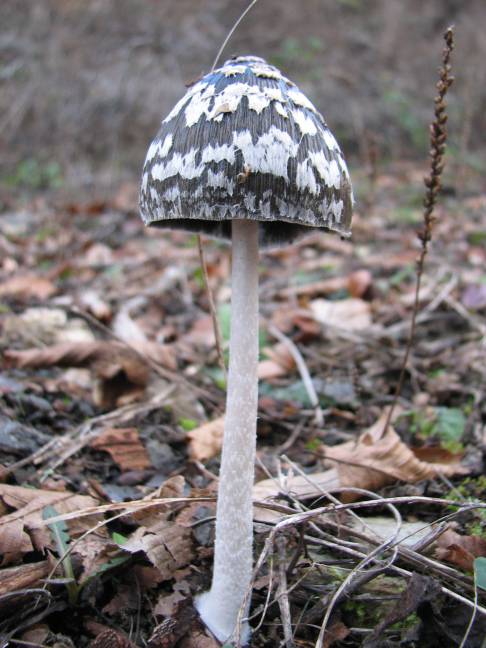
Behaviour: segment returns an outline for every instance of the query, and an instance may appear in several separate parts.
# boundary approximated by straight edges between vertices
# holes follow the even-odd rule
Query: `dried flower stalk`
[[[417,318],[419,307],[419,297],[426,256],[431,239],[434,225],[437,219],[434,210],[441,187],[441,178],[445,163],[444,158],[447,139],[447,128],[446,95],[455,78],[451,75],[451,57],[454,47],[454,29],[451,25],[444,33],[445,44],[442,54],[442,64],[439,70],[439,79],[437,83],[437,94],[434,100],[434,119],[430,127],[430,163],[429,174],[424,178],[425,190],[423,220],[424,226],[417,234],[421,244],[421,250],[416,265],[416,278],[414,303],[409,337],[393,402],[390,408],[383,431],[384,435],[391,421],[398,398],[401,392],[408,363],[415,336]]]

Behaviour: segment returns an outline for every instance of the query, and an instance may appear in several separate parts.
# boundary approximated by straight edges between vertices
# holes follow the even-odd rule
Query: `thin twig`
[[[244,18],[257,2],[259,0],[252,0],[248,7],[244,10],[234,24],[228,33],[219,50],[214,60],[211,70],[212,71],[215,69],[221,55],[230,39],[238,27],[241,22]]]
[[[218,320],[213,296],[211,288],[209,284],[209,280],[201,234],[197,234],[197,239],[200,262],[203,274],[205,289],[208,299],[209,307],[212,320],[216,348],[218,357],[218,361],[223,373],[225,380],[227,376],[226,366],[222,349],[222,338],[220,325]],[[257,2],[259,0],[252,0],[248,7],[242,12],[226,36],[214,60],[211,68],[211,72],[215,70],[221,55],[224,49],[241,22],[247,14]]]
[[[199,234],[197,237],[200,262],[203,274],[204,283],[209,305],[212,322],[219,365],[222,370],[225,382],[227,378],[227,371],[223,353],[221,329],[219,323],[216,310],[213,293],[209,283],[209,278],[206,261],[203,248],[202,239]]]
[[[293,358],[295,362],[312,406],[315,411],[315,424],[322,429],[324,422],[324,417],[314,385],[306,364],[299,350],[292,340],[282,333],[278,328],[271,324],[267,327],[270,334],[286,346]]]
[[[476,577],[474,579],[474,608],[469,622],[462,640],[458,648],[465,648],[467,645],[467,641],[473,625],[476,617],[478,605],[478,590],[477,586]]]
[[[417,234],[421,244],[421,250],[416,267],[416,274],[415,295],[409,336],[393,401],[386,420],[382,434],[386,433],[392,419],[394,409],[402,389],[409,359],[415,337],[420,298],[420,290],[429,243],[432,237],[433,227],[437,219],[434,210],[441,187],[441,177],[444,166],[444,156],[447,138],[447,118],[445,96],[454,79],[451,75],[451,67],[450,60],[454,45],[454,33],[452,25],[444,34],[445,45],[442,55],[442,65],[439,71],[439,80],[437,84],[438,93],[434,100],[434,119],[430,127],[430,169],[429,174],[424,180],[425,187],[424,210],[423,216],[424,228]]]
[[[288,594],[286,567],[286,540],[284,536],[279,536],[276,540],[276,544],[279,557],[279,583],[277,593],[277,598],[280,610],[282,625],[284,634],[285,648],[293,648],[294,646]]]

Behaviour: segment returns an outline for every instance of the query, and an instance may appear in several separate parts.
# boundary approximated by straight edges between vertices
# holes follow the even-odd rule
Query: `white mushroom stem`
[[[212,587],[209,591],[197,597],[196,606],[204,623],[220,641],[225,641],[232,635],[236,627],[238,613],[251,580],[253,547],[253,517],[252,494],[254,479],[258,385],[258,221],[236,220],[232,224],[232,296],[229,367],[224,435],[217,506],[215,551]],[[246,622],[240,635],[243,646],[249,638],[249,626]]]

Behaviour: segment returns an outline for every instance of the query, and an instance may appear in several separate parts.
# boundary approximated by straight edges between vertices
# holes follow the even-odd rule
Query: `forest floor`
[[[484,646],[486,623],[486,511],[468,504],[486,502],[482,459],[486,444],[486,188],[471,169],[449,171],[437,210],[438,219],[424,273],[416,338],[391,427],[383,426],[400,374],[412,313],[425,169],[407,162],[372,175],[354,173],[358,199],[351,241],[320,232],[288,247],[261,254],[261,346],[256,501],[276,504],[274,509],[255,507],[256,557],[282,515],[328,507],[287,524],[254,579],[252,602],[253,646]],[[224,376],[218,364],[196,238],[184,233],[144,229],[137,212],[137,183],[126,182],[112,192],[47,192],[28,197],[4,193],[0,221],[0,633],[1,646],[130,646],[204,648],[218,645],[200,625],[191,604],[192,596],[210,584],[214,507],[225,398]],[[207,239],[205,253],[225,345],[228,338],[230,310],[230,247]],[[341,510],[332,493],[350,505]],[[361,504],[379,497],[379,505]]]

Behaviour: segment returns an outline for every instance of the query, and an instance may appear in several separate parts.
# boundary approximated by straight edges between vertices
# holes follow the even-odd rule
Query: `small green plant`
[[[469,477],[464,479],[452,490],[445,495],[446,499],[463,502],[466,501],[484,501],[486,494],[486,476],[482,475],[474,478]],[[482,538],[486,538],[486,510],[478,508],[471,510],[470,514],[474,517],[465,523],[464,526],[467,534],[477,536]],[[459,510],[457,507],[451,506],[449,508],[455,511]]]
[[[418,118],[415,108],[415,102],[413,98],[407,95],[397,88],[391,87],[384,92],[383,97],[384,104],[388,107],[390,115],[395,121],[397,125],[410,140],[417,150],[423,151],[427,144],[427,131],[424,129],[422,121]]]
[[[63,581],[66,587],[70,604],[74,605],[77,601],[79,593],[79,587],[76,581],[69,551],[69,547],[71,540],[66,522],[62,520],[47,524],[56,546],[64,572],[65,577]],[[44,508],[42,515],[44,520],[51,518],[57,517],[58,513],[54,507],[49,505]]]
[[[474,560],[474,578],[476,586],[481,589],[486,590],[486,557],[479,557]]]
[[[457,408],[441,407],[431,407],[424,410],[414,410],[405,414],[410,420],[410,429],[412,433],[426,439],[433,437],[437,438],[443,448],[453,453],[461,452],[463,448],[461,441],[465,430],[466,418],[462,410]]]
[[[62,171],[58,162],[54,161],[50,161],[42,163],[35,158],[28,158],[19,163],[15,172],[6,178],[6,184],[15,187],[23,187],[34,190],[45,189],[55,189],[61,187],[63,183]]]
[[[218,309],[217,314],[223,342],[228,345],[230,337],[231,313],[231,308],[230,304],[226,303],[220,305]],[[259,328],[259,341],[260,357],[264,348],[267,344],[267,335],[265,329]],[[225,360],[227,366],[229,353],[225,350]]]
[[[186,431],[190,431],[194,429],[198,426],[198,422],[196,420],[188,418],[180,418],[178,422],[182,429]]]
[[[64,571],[64,578],[52,581],[66,586],[70,605],[75,605],[78,601],[81,590],[94,578],[130,560],[130,556],[123,555],[119,556],[114,556],[101,565],[98,569],[80,582],[76,581],[70,553],[71,538],[69,534],[69,530],[64,520],[57,520],[47,525],[55,543],[60,562]],[[57,517],[59,514],[53,506],[49,505],[43,509],[42,514],[44,520]],[[114,532],[112,535],[113,542],[121,547],[125,544],[127,538],[121,534]]]

